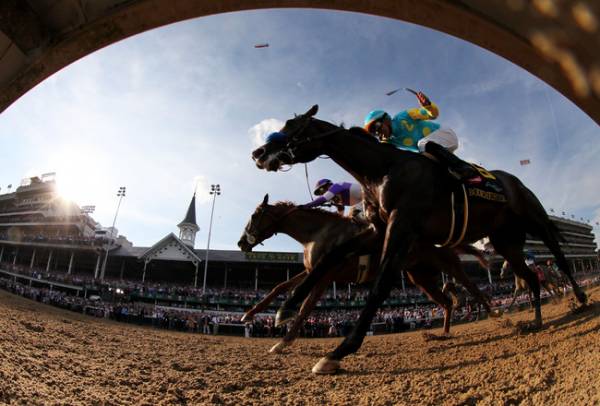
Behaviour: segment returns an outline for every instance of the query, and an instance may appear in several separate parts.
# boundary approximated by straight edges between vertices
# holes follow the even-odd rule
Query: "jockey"
[[[306,208],[311,208],[321,206],[328,202],[333,203],[341,215],[344,211],[344,207],[350,206],[355,210],[362,210],[360,206],[362,202],[362,190],[360,184],[346,182],[338,183],[334,183],[328,179],[320,179],[315,186],[314,194],[319,197],[308,203],[300,206]]]
[[[407,89],[416,95],[421,107],[404,110],[392,117],[383,110],[374,110],[367,115],[364,121],[364,129],[379,138],[381,142],[389,143],[400,149],[416,152],[426,152],[432,155],[441,162],[447,165],[451,174],[458,179],[464,179],[474,182],[482,181],[479,173],[470,165],[458,158],[453,153],[458,147],[458,139],[455,133],[451,128],[442,126],[436,122],[432,121],[438,117],[439,111],[437,105],[421,92],[417,92]]]

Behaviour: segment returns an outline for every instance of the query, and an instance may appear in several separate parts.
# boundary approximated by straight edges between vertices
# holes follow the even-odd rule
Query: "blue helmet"
[[[285,142],[287,138],[287,135],[280,132],[273,132],[266,136],[265,141],[266,139],[266,143],[274,142],[278,141],[281,142]]]
[[[385,111],[381,110],[373,110],[365,117],[364,124],[364,129],[368,131],[370,127],[374,122],[389,116]]]
[[[316,185],[313,193],[318,196],[322,195],[323,194],[330,188],[333,183],[330,179],[328,179],[324,178],[319,180]]]

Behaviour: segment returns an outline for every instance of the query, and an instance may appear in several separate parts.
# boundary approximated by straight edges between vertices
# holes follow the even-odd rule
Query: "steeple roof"
[[[178,227],[185,224],[190,224],[195,226],[198,227],[197,223],[196,222],[196,209],[195,196],[196,194],[195,191],[189,206],[185,217],[182,222],[178,224]]]

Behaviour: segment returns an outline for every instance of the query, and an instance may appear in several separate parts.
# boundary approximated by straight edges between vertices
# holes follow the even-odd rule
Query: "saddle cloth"
[[[482,182],[475,184],[464,183],[467,189],[467,193],[469,197],[475,197],[491,201],[503,203],[507,201],[502,184],[499,181],[495,176],[484,168],[471,162],[470,164],[481,176]]]

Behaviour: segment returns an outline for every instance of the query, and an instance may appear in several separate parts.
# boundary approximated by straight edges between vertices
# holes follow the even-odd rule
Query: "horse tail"
[[[524,212],[520,214],[524,221],[526,231],[542,240],[556,259],[556,263],[559,268],[567,277],[570,281],[577,299],[583,304],[587,302],[587,297],[578,285],[573,276],[568,262],[560,246],[560,242],[565,242],[565,238],[561,234],[558,228],[550,219],[542,205],[533,192],[519,181],[522,192]]]
[[[485,269],[488,269],[490,265],[484,255],[482,251],[475,247],[469,244],[462,244],[454,248],[456,252],[460,254],[471,255],[475,257],[480,265]]]

